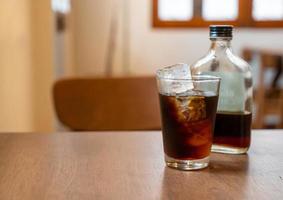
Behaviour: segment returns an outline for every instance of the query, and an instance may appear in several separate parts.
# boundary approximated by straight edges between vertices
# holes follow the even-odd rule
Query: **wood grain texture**
[[[201,171],[187,172],[175,170],[165,167],[163,159],[162,140],[160,132],[114,132],[39,134],[0,134],[0,199],[42,200],[47,199],[73,200],[82,199],[203,199],[283,199],[283,130],[277,131],[264,131],[253,131],[253,140],[249,154],[237,156],[218,154],[212,154],[210,167]]]

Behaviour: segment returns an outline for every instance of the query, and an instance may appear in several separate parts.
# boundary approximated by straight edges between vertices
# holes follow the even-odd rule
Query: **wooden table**
[[[163,159],[162,140],[160,132],[106,132],[84,133],[28,134],[0,134],[0,200],[33,199],[39,200],[50,199],[70,200],[77,199],[283,199],[283,130],[275,131],[263,130],[261,131],[253,131],[253,140],[251,148],[248,154],[238,156],[218,154],[212,154],[210,167],[200,171],[179,171],[165,167]]]

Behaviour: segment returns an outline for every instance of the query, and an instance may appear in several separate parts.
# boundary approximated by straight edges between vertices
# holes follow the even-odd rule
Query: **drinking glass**
[[[220,81],[219,77],[204,75],[191,76],[189,66],[185,64],[177,64],[177,65],[166,67],[157,71],[157,82],[158,86],[161,112],[162,126],[163,144],[165,156],[165,161],[167,166],[183,170],[194,170],[204,168],[208,166],[211,147],[212,145],[214,124],[218,100],[219,89]]]

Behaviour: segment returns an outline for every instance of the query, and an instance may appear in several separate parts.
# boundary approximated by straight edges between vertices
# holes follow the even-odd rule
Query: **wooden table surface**
[[[0,134],[0,200],[7,200],[26,199],[31,200],[58,199],[62,200],[85,199],[217,199],[283,199],[283,130],[274,131],[264,130],[260,131],[253,131],[253,139],[251,149],[247,155],[234,155],[212,154],[210,167],[200,171],[180,171],[164,167],[161,132],[100,132],[78,133],[30,134]]]

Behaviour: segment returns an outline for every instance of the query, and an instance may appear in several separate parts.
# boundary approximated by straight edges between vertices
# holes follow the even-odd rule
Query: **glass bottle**
[[[206,56],[205,56],[192,65],[191,68],[192,75],[203,74],[215,75],[221,77],[220,91],[216,117],[215,121],[214,136],[212,151],[215,152],[235,154],[239,154],[246,153],[249,148],[251,140],[252,105],[252,77],[251,68],[247,62],[246,62],[232,53],[231,45],[233,26],[227,25],[212,25],[210,28],[210,34],[211,46]]]

